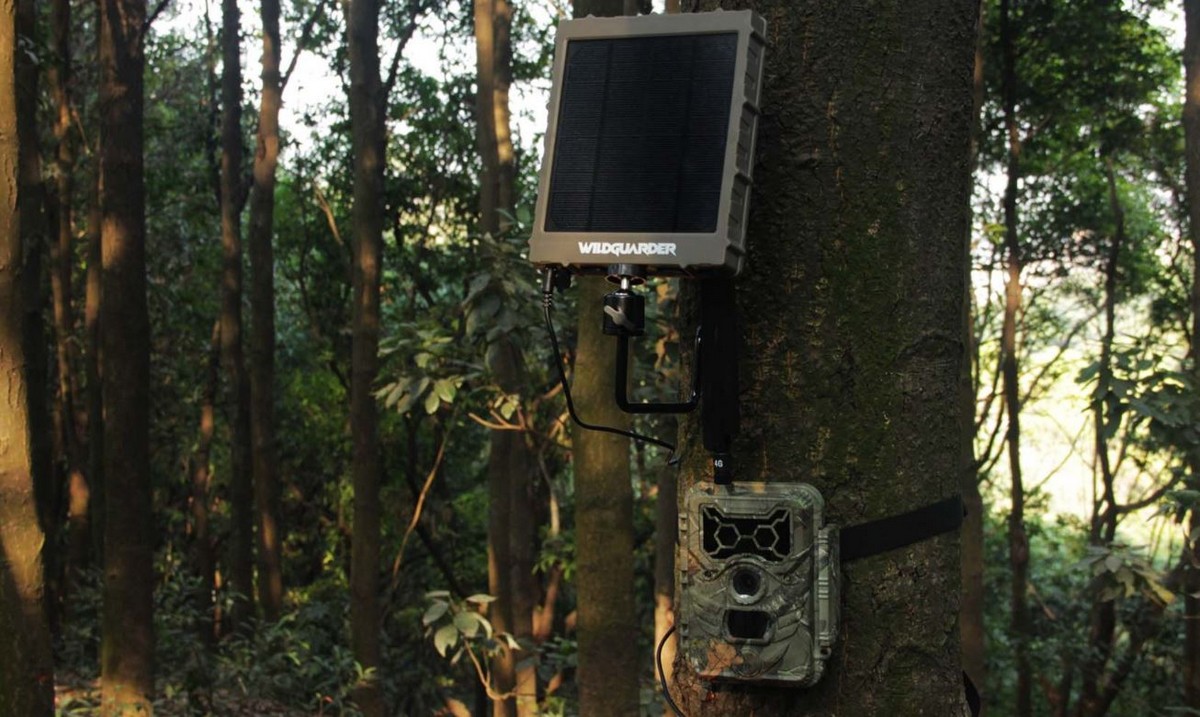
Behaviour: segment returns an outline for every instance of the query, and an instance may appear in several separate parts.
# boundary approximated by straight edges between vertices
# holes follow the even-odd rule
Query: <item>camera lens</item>
[[[761,586],[761,577],[757,571],[747,568],[739,568],[732,574],[731,585],[735,593],[744,598],[754,597],[758,592]]]

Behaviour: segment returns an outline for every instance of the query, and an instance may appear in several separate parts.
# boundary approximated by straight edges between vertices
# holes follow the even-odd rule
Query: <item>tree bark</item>
[[[100,143],[99,156],[103,285],[104,433],[106,493],[121,500],[106,500],[104,609],[102,631],[102,715],[151,714],[154,685],[153,574],[153,523],[149,445],[150,388],[150,332],[146,292],[144,177],[143,166],[143,33],[146,5],[138,0],[101,0],[101,32]]]
[[[231,419],[231,461],[230,498],[232,514],[230,584],[236,596],[230,615],[233,630],[241,628],[245,619],[254,615],[254,492],[250,424],[250,383],[245,364],[242,333],[242,301],[243,287],[241,225],[243,159],[241,125],[240,13],[237,0],[222,0],[222,58],[221,101],[222,105],[220,182],[221,236],[223,264],[221,294],[221,330],[222,354],[229,380],[229,393],[232,404]]]
[[[373,385],[377,374],[380,327],[380,287],[382,244],[386,106],[381,85],[378,40],[380,0],[349,0],[347,28],[351,82],[349,92],[354,171],[352,223],[352,273],[353,293],[350,426],[353,441],[352,474],[354,497],[351,579],[351,639],[354,656],[363,668],[376,670],[356,685],[353,698],[366,717],[381,717],[385,711],[379,673],[381,666],[379,584],[380,556],[380,491],[382,468]]]
[[[491,431],[487,472],[489,504],[488,521],[488,591],[496,599],[489,609],[489,618],[497,631],[506,632],[512,631],[512,559],[510,538],[512,522],[511,485],[516,481],[508,472],[507,455],[513,448],[514,441],[508,431]],[[474,11],[477,69],[477,139],[481,160],[479,233],[493,237],[499,232],[499,184],[498,153],[494,106],[496,78],[495,21],[495,0],[475,0]],[[500,696],[513,692],[516,680],[514,655],[503,649],[492,661],[492,691]],[[489,369],[499,378],[500,371],[513,372],[511,348],[502,337],[495,347],[487,347]],[[492,711],[493,717],[510,717],[515,714],[515,699],[494,699]]]
[[[1190,351],[1194,384],[1200,386],[1200,0],[1184,0],[1185,20],[1185,39],[1184,58],[1186,90],[1183,113],[1186,161],[1186,193],[1189,237],[1192,245],[1194,264],[1192,273],[1191,304],[1192,327]],[[1200,596],[1200,545],[1184,546],[1192,554],[1184,556],[1185,573],[1184,580],[1184,704],[1191,709],[1200,710]],[[1193,448],[1188,458],[1191,488],[1200,486],[1200,448]],[[1192,510],[1188,531],[1193,535],[1200,526],[1200,511]]]
[[[960,491],[963,431],[971,429],[959,389],[961,363],[968,359],[962,331],[970,171],[971,71],[977,5],[961,2],[827,3],[761,0],[753,3],[722,3],[727,8],[753,5],[767,20],[769,33],[749,230],[747,268],[735,283],[744,344],[739,353],[743,430],[733,449],[739,480],[808,481],[822,492],[828,521],[844,527],[912,510]],[[960,578],[958,539],[948,534],[843,566],[840,639],[823,679],[810,690],[759,688],[710,692],[682,662],[676,661],[677,699],[688,715],[959,715],[964,713],[957,621]],[[710,477],[709,458],[693,438],[683,446],[682,487]],[[699,435],[695,416],[689,416],[680,435]]]
[[[1002,98],[1005,127],[1008,139],[1007,180],[1003,199],[1005,232],[1004,239],[1006,278],[1005,302],[1001,340],[1003,391],[1008,422],[1006,433],[1009,460],[1011,509],[1008,520],[1009,561],[1011,574],[1010,623],[1016,662],[1016,717],[1029,717],[1032,713],[1032,674],[1028,643],[1031,626],[1031,618],[1027,600],[1029,550],[1023,515],[1025,499],[1020,456],[1020,417],[1021,405],[1016,330],[1022,299],[1022,259],[1019,239],[1017,198],[1021,168],[1021,140],[1019,123],[1016,113],[1016,90],[1017,76],[1014,32],[1010,0],[1000,0],[1000,30],[1002,61]]]
[[[489,591],[498,598],[490,613],[498,629],[511,632],[523,646],[514,653],[504,652],[493,661],[494,691],[500,694],[515,692],[515,699],[495,700],[493,713],[500,715],[537,713],[536,661],[521,654],[533,643],[533,615],[537,602],[533,576],[535,529],[532,488],[532,459],[525,434],[517,431],[495,430],[491,431],[487,472],[489,485]],[[510,228],[515,199],[515,157],[512,141],[509,102],[512,68],[511,22],[513,11],[507,0],[480,0],[474,5],[477,58],[477,129],[482,168],[480,180],[480,232],[488,242],[496,242]],[[498,387],[506,393],[521,394],[527,383],[524,354],[509,335],[501,335],[487,346],[487,365]]]
[[[63,485],[55,465],[55,423],[52,409],[53,393],[50,372],[51,363],[44,319],[46,300],[49,293],[44,262],[49,233],[45,212],[46,194],[39,137],[38,110],[40,73],[36,62],[30,53],[18,48],[16,60],[17,92],[17,124],[21,140],[19,148],[19,196],[20,228],[23,244],[23,266],[20,275],[23,283],[25,376],[32,465],[38,513],[48,546],[57,546],[63,503]],[[41,557],[46,575],[45,590],[51,633],[57,635],[61,610],[62,561],[58,551],[51,549]],[[33,0],[17,0],[17,33],[24,43],[36,42],[37,9]]]
[[[262,91],[254,162],[248,238],[251,267],[250,307],[251,315],[251,413],[253,449],[253,464],[258,534],[259,602],[266,620],[276,621],[281,613],[283,594],[282,563],[282,532],[276,452],[274,400],[275,348],[273,253],[273,219],[277,163],[279,152],[279,115],[281,103],[279,0],[262,0],[261,9],[263,30]]]
[[[640,665],[633,583],[633,502],[628,439],[615,435],[575,429],[572,436],[576,492],[576,559],[579,710],[581,714],[610,717],[638,715]],[[614,403],[615,350],[612,338],[602,334],[602,299],[609,289],[604,278],[589,277],[578,280],[579,317],[573,393],[579,413],[590,423],[628,429],[629,419]],[[621,15],[624,8],[622,0],[573,0],[574,17]]]
[[[89,508],[94,556],[97,564],[104,562],[104,439],[104,421],[102,388],[100,319],[102,280],[102,257],[100,220],[99,171],[97,163],[89,177],[89,203],[87,235],[87,260],[85,296],[85,334],[86,338],[85,369],[87,416],[87,473],[90,491]]]
[[[964,671],[979,691],[986,685],[986,632],[984,622],[984,504],[979,484],[980,478],[974,448],[975,430],[962,431],[962,490],[966,513],[962,531],[962,551],[961,555],[963,588],[959,619]],[[987,0],[980,0],[976,33],[973,78],[970,164],[972,176],[977,168],[981,130],[981,116],[984,94],[984,26],[987,10]],[[963,313],[963,338],[969,356],[974,356],[971,288],[970,225],[971,209],[968,205],[968,224],[962,247],[966,255],[965,265],[966,279]],[[962,362],[961,387],[964,414],[974,421],[976,398],[972,359]],[[986,699],[980,713],[986,712]]]
[[[0,398],[0,500],[0,646],[0,713],[48,717],[53,714],[53,669],[45,608],[43,555],[46,544],[36,505],[25,375],[24,333],[22,200],[20,194],[24,187],[19,178],[22,134],[18,117],[17,65],[19,52],[16,2],[0,4],[0,97],[0,235]]]

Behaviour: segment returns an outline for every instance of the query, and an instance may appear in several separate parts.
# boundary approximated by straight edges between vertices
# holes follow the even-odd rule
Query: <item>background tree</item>
[[[102,662],[103,676],[102,715],[151,714],[154,689],[155,642],[153,624],[153,545],[149,431],[150,330],[146,286],[143,116],[145,4],[136,0],[100,0],[100,55],[101,59],[99,165],[103,311],[104,442],[106,495],[121,497],[105,501],[105,570]]]
[[[1190,354],[1192,363],[1193,388],[1200,386],[1200,4],[1194,0],[1185,0],[1185,47],[1183,59],[1186,86],[1183,113],[1186,158],[1185,165],[1188,236],[1193,254],[1192,281],[1190,303],[1192,321]],[[1183,680],[1185,707],[1200,710],[1200,595],[1200,569],[1200,544],[1192,537],[1190,550],[1185,551],[1185,623]],[[1195,490],[1200,474],[1200,447],[1196,447],[1188,458],[1192,486]],[[1192,508],[1188,535],[1193,536],[1200,527],[1200,511]]]
[[[240,42],[241,22],[237,0],[222,0],[221,155],[220,174],[221,240],[223,259],[223,270],[221,284],[221,335],[223,363],[229,378],[229,391],[232,419],[232,455],[230,495],[232,518],[230,571],[231,585],[237,596],[230,617],[235,630],[254,613],[254,512],[255,498],[250,407],[250,380],[244,356],[242,332],[243,262],[240,215],[244,205],[241,116],[242,112],[242,83]]]
[[[494,661],[495,691],[500,694],[515,693],[515,699],[496,701],[495,714],[534,714],[537,710],[536,664],[527,653],[532,646],[535,597],[533,587],[534,547],[536,524],[532,509],[533,463],[525,432],[506,426],[491,430],[487,473],[489,489],[489,590],[497,599],[490,614],[496,629],[512,632],[522,649],[502,652]],[[510,126],[509,92],[512,79],[512,8],[506,0],[481,0],[474,4],[477,65],[477,127],[481,160],[479,226],[482,243],[496,243],[513,228],[516,205],[516,161]],[[510,332],[488,329],[484,337],[487,364],[502,399],[511,396],[521,401],[529,383],[524,354]],[[476,306],[497,300],[501,287],[492,285],[475,297]]]
[[[381,253],[384,211],[383,198],[386,140],[385,134],[386,102],[380,78],[378,37],[380,5],[377,0],[350,0],[347,11],[347,41],[350,77],[349,96],[354,168],[352,233],[351,237],[353,301],[351,320],[352,346],[350,405],[350,429],[353,447],[352,463],[354,506],[351,581],[351,636],[355,657],[366,671],[356,689],[355,701],[367,717],[381,717],[385,710],[378,672],[381,665],[379,585],[381,512],[379,503],[382,469],[374,388],[379,363]]]
[[[638,703],[638,625],[634,607],[633,502],[628,439],[615,435],[575,429],[572,435],[576,498],[576,520],[580,712],[599,715],[636,715]],[[615,361],[611,338],[601,333],[603,296],[611,290],[602,277],[588,277],[577,280],[579,313],[573,393],[580,415],[593,424],[629,429],[630,419],[612,402]],[[624,9],[622,0],[574,0],[573,9],[575,17],[621,15]]]
[[[19,175],[21,143],[17,114],[19,105],[17,75],[19,50],[16,3],[7,3],[0,11],[0,137],[0,163],[5,175],[0,184],[0,307],[0,374],[3,378],[3,400],[0,404],[0,435],[4,436],[5,449],[0,452],[0,642],[6,651],[0,662],[0,711],[41,717],[53,714],[53,669],[45,608],[43,558],[45,539],[37,514],[31,458],[31,441],[27,411],[23,341],[24,309],[22,271],[23,241]]]
[[[262,35],[261,94],[253,169],[253,186],[251,191],[248,241],[251,266],[250,293],[251,329],[251,401],[252,463],[256,511],[259,603],[266,618],[272,622],[280,617],[283,597],[282,564],[282,526],[280,516],[275,427],[275,295],[273,238],[277,165],[280,146],[279,114],[282,103],[280,8],[279,0],[261,0]]]

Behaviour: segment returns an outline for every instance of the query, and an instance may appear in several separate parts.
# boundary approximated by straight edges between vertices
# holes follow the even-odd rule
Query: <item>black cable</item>
[[[633,432],[617,428],[586,423],[577,415],[563,364],[561,353],[552,319],[553,297],[553,270],[547,270],[547,278],[543,287],[543,311],[546,327],[549,335],[560,380],[570,415],[573,421],[584,429],[624,436],[631,439],[663,447],[674,454],[675,446],[665,441]]]
[[[673,623],[660,640],[655,652],[656,665],[664,699],[675,714],[679,717],[686,717],[671,696],[662,663],[662,651],[665,644],[671,635],[675,632],[676,627]]]

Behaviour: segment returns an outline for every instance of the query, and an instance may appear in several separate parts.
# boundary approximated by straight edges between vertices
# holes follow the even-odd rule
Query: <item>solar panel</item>
[[[545,229],[554,231],[669,232],[711,232],[716,229],[737,45],[737,33],[585,40],[568,44]]]
[[[559,24],[548,133],[530,256],[535,263],[569,266],[578,271],[603,271],[611,263],[641,264],[653,272],[736,273],[741,264],[761,68],[764,22],[750,11],[572,20]]]

